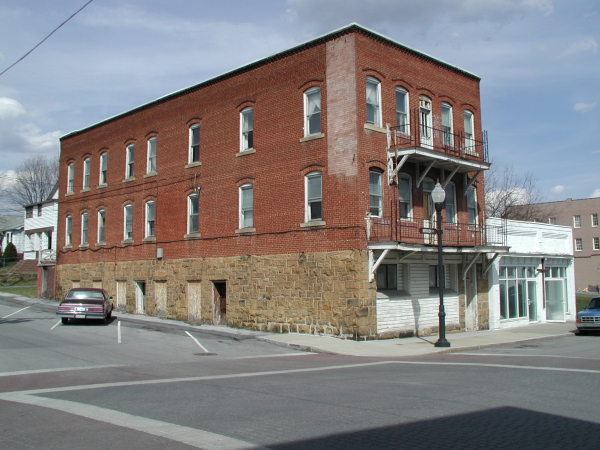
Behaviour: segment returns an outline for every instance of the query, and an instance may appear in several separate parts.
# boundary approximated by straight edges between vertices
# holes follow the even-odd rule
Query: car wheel
[[[66,317],[62,317],[61,319],[61,323],[64,325],[68,324],[68,318]]]
[[[112,318],[112,308],[108,313],[106,317],[108,321],[109,320]]]
[[[579,335],[583,336],[588,334],[588,331],[587,330],[579,329],[578,332]]]

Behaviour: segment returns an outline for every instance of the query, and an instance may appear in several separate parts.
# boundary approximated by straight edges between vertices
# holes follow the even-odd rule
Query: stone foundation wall
[[[366,251],[353,250],[349,251],[212,258],[115,262],[101,262],[85,264],[62,264],[57,267],[57,294],[59,298],[74,285],[84,286],[101,285],[110,293],[117,307],[117,282],[119,282],[119,296],[124,299],[119,309],[132,313],[136,313],[136,290],[139,283],[145,283],[145,314],[197,323],[215,323],[218,311],[215,307],[216,290],[213,283],[224,282],[226,287],[226,319],[222,322],[232,327],[278,332],[293,332],[356,336],[374,338],[376,334],[375,287],[368,280],[368,260]]]

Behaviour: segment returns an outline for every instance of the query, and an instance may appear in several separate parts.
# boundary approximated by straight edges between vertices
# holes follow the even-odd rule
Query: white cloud
[[[591,195],[590,194],[590,198],[596,198],[600,197],[600,187],[599,189],[595,189]]]
[[[551,192],[557,194],[561,194],[565,191],[565,187],[562,185],[556,185],[558,186],[554,186],[551,190]]]
[[[598,48],[598,44],[593,37],[587,37],[583,39],[575,42],[568,48],[560,54],[561,57],[565,57],[581,53],[590,52],[593,54],[597,53]]]
[[[24,107],[16,100],[10,98],[4,97],[0,97],[0,120],[6,120],[15,118],[24,115],[26,112]]]
[[[574,111],[578,112],[582,112],[584,113],[589,111],[595,107],[597,103],[593,102],[595,103],[578,103],[574,105]]]

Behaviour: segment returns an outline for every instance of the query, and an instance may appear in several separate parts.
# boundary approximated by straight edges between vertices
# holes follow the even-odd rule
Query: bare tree
[[[22,206],[43,201],[47,199],[58,179],[58,175],[59,163],[57,158],[36,154],[28,157],[17,167],[14,181],[7,188],[7,197],[13,204]]]
[[[497,217],[516,220],[531,221],[546,221],[552,213],[542,209],[538,204],[544,202],[545,198],[537,187],[537,180],[531,172],[520,174],[515,171],[514,167],[509,166],[500,171],[493,169],[486,175],[485,186],[486,209],[488,217]]]

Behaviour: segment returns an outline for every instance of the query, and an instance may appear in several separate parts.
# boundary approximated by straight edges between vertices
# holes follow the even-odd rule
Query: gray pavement
[[[451,344],[450,348],[439,348],[434,346],[438,335],[381,340],[359,341],[334,337],[293,333],[279,334],[237,329],[222,326],[204,325],[195,326],[180,321],[164,319],[148,316],[116,312],[118,320],[160,323],[171,326],[179,326],[217,334],[253,336],[258,339],[278,345],[299,350],[341,355],[391,358],[466,351],[529,341],[574,335],[576,328],[574,322],[558,323],[539,323],[497,330],[449,333],[446,337]],[[31,299],[12,294],[0,293],[0,298],[13,299],[23,303],[48,307],[56,307],[57,301],[36,298]]]

